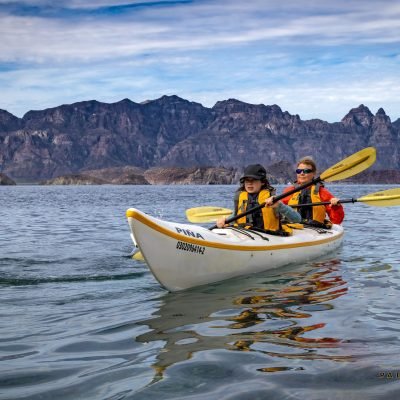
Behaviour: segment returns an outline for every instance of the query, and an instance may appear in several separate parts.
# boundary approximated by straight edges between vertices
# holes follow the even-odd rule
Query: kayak
[[[319,257],[337,249],[342,243],[344,231],[340,225],[333,225],[331,229],[324,229],[312,227],[305,227],[301,229],[293,229],[293,235],[284,237],[259,232],[246,229],[231,227],[210,230],[204,227],[191,224],[165,221],[146,214],[134,208],[130,208],[126,212],[132,239],[139,248],[150,270],[161,285],[171,292],[178,291],[197,286],[209,284],[239,276],[260,272],[294,263],[303,263]]]

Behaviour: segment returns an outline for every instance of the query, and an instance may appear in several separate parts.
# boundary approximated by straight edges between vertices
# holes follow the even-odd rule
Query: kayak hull
[[[164,221],[150,216],[134,208],[129,208],[126,213],[132,236],[139,248],[149,268],[160,284],[170,291],[178,291],[201,285],[209,284],[242,275],[264,271],[293,263],[302,263],[316,258],[335,250],[340,246],[343,236],[343,228],[335,224],[331,230],[295,229],[292,236],[286,237],[248,232],[237,231],[233,229],[215,229],[211,231],[201,226]]]

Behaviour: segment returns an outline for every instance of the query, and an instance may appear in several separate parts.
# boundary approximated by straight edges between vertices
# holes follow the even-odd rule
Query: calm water
[[[335,253],[307,264],[289,266],[280,270],[240,278],[171,295],[161,288],[144,264],[129,257],[132,247],[125,215],[126,209],[134,206],[152,215],[183,222],[185,208],[203,205],[231,206],[232,186],[113,186],[59,187],[18,186],[0,188],[0,399],[331,399],[397,399],[400,395],[400,313],[399,308],[400,270],[400,207],[379,208],[358,204],[346,205],[345,238],[343,247]],[[391,186],[370,186],[330,185],[331,190],[340,197],[359,197]]]

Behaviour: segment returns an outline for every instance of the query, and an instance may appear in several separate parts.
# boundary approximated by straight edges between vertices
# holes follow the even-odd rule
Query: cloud
[[[399,31],[398,24],[399,8],[391,5],[381,5],[377,11],[359,9],[325,14],[314,11],[313,15],[287,13],[275,8],[261,7],[259,2],[250,3],[245,6],[241,3],[218,1],[214,3],[204,2],[190,4],[175,2],[151,2],[140,4],[152,4],[151,11],[147,8],[134,12],[128,10],[121,16],[110,15],[94,18],[79,17],[73,18],[47,18],[34,16],[12,15],[0,15],[1,23],[0,61],[53,62],[96,61],[117,57],[136,56],[146,53],[197,50],[247,45],[264,44],[274,49],[279,45],[287,46],[333,46],[358,44],[391,43],[399,43]],[[81,1],[74,4],[88,7],[95,3]],[[170,5],[167,10],[159,4]]]
[[[245,2],[237,0],[149,1],[75,0],[69,1],[23,0],[0,2],[0,80],[3,95],[0,106],[20,115],[32,108],[51,107],[62,103],[93,99],[110,102],[128,97],[137,102],[167,94],[177,94],[208,106],[219,100],[234,97],[253,103],[276,103],[308,118],[322,116],[329,120],[336,120],[350,108],[369,101],[395,111],[398,104],[395,92],[399,87],[399,77],[400,5],[388,0],[339,0],[333,3],[314,0],[287,0],[283,2],[268,0]]]

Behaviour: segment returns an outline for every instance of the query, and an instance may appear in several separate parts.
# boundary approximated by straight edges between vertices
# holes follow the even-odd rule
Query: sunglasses
[[[302,174],[300,173],[308,174],[314,171],[311,169],[306,168],[304,169],[296,169],[296,174]]]

